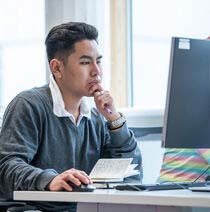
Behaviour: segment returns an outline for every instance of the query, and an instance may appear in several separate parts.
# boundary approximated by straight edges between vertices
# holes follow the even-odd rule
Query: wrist
[[[126,121],[126,120],[125,116],[121,113],[119,111],[118,115],[119,114],[118,118],[112,121],[108,121],[107,124],[108,124],[108,128],[112,130],[117,129],[123,126]]]
[[[115,112],[115,113],[108,117],[106,117],[107,121],[107,122],[111,122],[115,121],[121,117],[121,114],[117,112]]]

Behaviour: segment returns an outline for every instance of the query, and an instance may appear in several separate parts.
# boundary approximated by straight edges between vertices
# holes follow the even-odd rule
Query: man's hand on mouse
[[[72,187],[68,184],[69,181],[73,183],[78,186],[82,185],[81,184],[81,183],[88,184],[92,183],[92,181],[90,177],[83,171],[78,170],[74,169],[70,169],[58,175],[48,184],[47,189],[51,191],[59,191],[63,190],[72,191]]]

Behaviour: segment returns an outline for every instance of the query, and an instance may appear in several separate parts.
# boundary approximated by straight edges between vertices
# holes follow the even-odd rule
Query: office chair
[[[8,201],[4,199],[0,199],[0,211],[3,212],[9,211],[7,210],[11,207],[22,207],[26,205],[26,203],[22,202]]]
[[[36,212],[41,211],[39,210],[34,206],[28,205],[24,202],[14,201],[10,201],[3,199],[0,198],[0,212],[21,212],[34,211],[38,211]]]

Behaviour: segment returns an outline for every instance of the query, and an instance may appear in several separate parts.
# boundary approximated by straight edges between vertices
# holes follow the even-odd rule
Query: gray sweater
[[[14,190],[45,190],[49,182],[58,174],[68,169],[74,168],[85,171],[89,174],[91,170],[99,158],[125,158],[130,157],[134,158],[133,163],[139,163],[138,169],[141,169],[141,156],[135,139],[132,132],[128,129],[126,123],[119,130],[113,131],[109,130],[103,116],[95,109],[91,109],[91,119],[83,117],[78,127],[73,124],[68,117],[58,117],[54,115],[53,110],[52,96],[48,85],[25,91],[16,96],[6,109],[3,119],[2,128],[0,135],[0,196],[8,199],[12,198]],[[50,207],[46,202],[46,208],[56,210],[60,207],[64,208],[70,206],[67,204],[49,203]],[[44,203],[40,206],[45,208]]]

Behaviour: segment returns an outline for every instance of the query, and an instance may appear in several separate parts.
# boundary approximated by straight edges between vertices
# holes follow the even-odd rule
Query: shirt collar
[[[53,104],[53,112],[56,116],[61,117],[70,117],[72,120],[73,115],[67,111],[65,109],[65,103],[64,103],[62,95],[58,86],[56,82],[53,77],[53,75],[50,75],[50,79],[49,86],[52,96]],[[87,99],[86,97],[83,97],[82,100],[80,107],[80,116],[77,123],[77,125],[79,124],[78,122],[80,122],[82,117],[84,116],[90,119],[91,115],[90,114],[90,108],[88,104]]]

